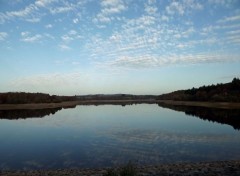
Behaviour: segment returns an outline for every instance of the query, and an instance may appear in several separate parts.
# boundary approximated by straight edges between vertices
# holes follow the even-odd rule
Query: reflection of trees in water
[[[125,101],[127,102],[116,101],[112,100],[114,101],[108,100],[110,101],[104,101],[104,100],[101,102],[102,101],[98,102],[90,102],[92,101],[86,102],[79,102],[78,105],[96,105],[94,106],[103,105],[118,105],[123,106],[130,105],[145,104],[157,104],[154,101],[152,102],[147,101],[149,100],[144,101],[146,100],[139,101],[135,100],[130,100],[129,102]]]
[[[14,119],[18,119],[35,118],[40,118],[49,115],[54,114],[58,111],[62,109],[63,108],[52,108],[50,109],[41,109],[25,110],[1,110],[0,113],[0,119],[7,119],[11,120]]]
[[[163,103],[159,103],[158,105],[162,107],[171,109],[173,110],[185,112],[186,115],[189,115],[193,116],[198,117],[201,119],[210,121],[214,122],[218,122],[218,123],[231,125],[234,129],[236,129],[240,130],[240,110],[238,109],[226,109],[208,108],[204,107],[188,106],[170,105]]]
[[[198,117],[201,119],[230,125],[235,129],[236,129],[240,130],[240,110],[236,109],[224,109],[210,108],[202,107],[190,106],[170,105],[163,103],[159,103],[158,105],[162,107],[171,109],[173,110],[185,112],[186,115],[189,115]],[[53,114],[62,109],[61,107],[59,108],[42,109],[24,110],[0,110],[0,119],[20,119],[33,118],[42,117]],[[101,105],[123,105],[121,106],[137,104],[139,103],[133,102],[128,102],[124,103],[116,102],[115,103],[111,102],[107,103],[104,102],[100,103],[85,103],[81,105],[96,105],[94,106]],[[77,106],[73,106],[71,107],[64,107],[67,108],[74,108]],[[142,102],[140,103],[144,103],[146,102]]]

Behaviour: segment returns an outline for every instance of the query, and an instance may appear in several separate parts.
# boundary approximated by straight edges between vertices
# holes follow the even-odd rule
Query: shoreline
[[[210,108],[229,109],[240,109],[240,103],[224,102],[204,102],[188,101],[184,101],[164,100],[159,100],[148,99],[144,100],[85,100],[71,101],[67,101],[59,103],[41,103],[21,104],[0,104],[0,110],[13,110],[24,109],[28,110],[41,109],[62,108],[73,108],[78,105],[106,105],[110,104],[115,105],[121,105],[142,104],[161,104],[161,103],[169,105],[184,106],[193,106]]]
[[[159,176],[157,175],[165,176],[188,175],[186,176],[209,175],[214,175],[218,176],[222,175],[229,176],[235,176],[240,175],[240,160],[233,161],[218,161],[204,162],[200,162],[192,163],[194,162],[186,163],[180,163],[164,164],[145,166],[136,166],[135,168],[139,176]],[[40,170],[18,171],[0,171],[0,176],[40,176],[44,175],[55,176],[62,176],[66,175],[77,176],[81,175],[82,176],[104,176],[110,168],[105,168],[89,169],[66,169],[44,170]],[[119,169],[117,166],[112,169]]]

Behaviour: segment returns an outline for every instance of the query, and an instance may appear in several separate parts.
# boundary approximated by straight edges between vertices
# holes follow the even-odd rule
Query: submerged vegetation
[[[240,102],[240,81],[238,78],[234,78],[231,83],[213,85],[207,86],[203,86],[198,88],[194,88],[186,90],[181,90],[166,94],[161,95],[156,99],[161,100],[167,100],[186,101],[203,101],[222,102]]]

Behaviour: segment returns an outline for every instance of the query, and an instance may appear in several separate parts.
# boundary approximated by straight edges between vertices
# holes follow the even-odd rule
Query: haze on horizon
[[[71,0],[31,0],[27,1],[21,0],[10,1],[0,0],[0,92],[18,91],[31,92],[39,92],[64,95],[107,93],[160,94],[182,89],[223,82],[230,82],[233,77],[240,77],[240,0],[181,0],[177,1],[155,0]]]

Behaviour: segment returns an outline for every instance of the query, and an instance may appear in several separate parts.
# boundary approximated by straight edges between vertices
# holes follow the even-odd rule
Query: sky
[[[70,95],[128,93],[133,94],[159,94],[166,93],[176,90],[220,83],[230,82],[234,77],[240,77],[240,0],[121,0],[16,0],[12,1],[6,0],[0,0],[0,92],[40,92],[61,95]]]

